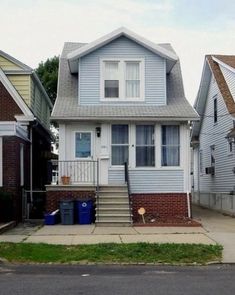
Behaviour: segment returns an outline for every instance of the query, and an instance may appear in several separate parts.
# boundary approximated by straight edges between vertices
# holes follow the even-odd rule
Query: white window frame
[[[73,135],[74,141],[74,145],[73,143],[74,150],[73,155],[74,153],[74,159],[77,160],[84,160],[84,161],[88,160],[92,160],[93,158],[93,132],[89,130],[85,130],[79,131],[81,130],[78,130],[74,131],[74,137]],[[85,158],[81,157],[76,157],[76,134],[79,133],[90,133],[91,135],[91,153],[90,157]]]
[[[3,141],[1,136],[0,138],[0,187],[4,186],[3,185]]]
[[[143,58],[101,58],[100,61],[100,101],[121,101],[125,102],[132,101],[144,101],[145,99],[145,94],[144,96],[145,90],[145,59]],[[105,94],[104,85],[104,78],[105,64],[106,60],[108,63],[108,61],[119,62],[119,97],[117,98],[106,98],[104,94]],[[135,61],[140,63],[140,97],[126,97],[126,62],[129,62],[127,61],[133,62]]]
[[[160,164],[162,169],[166,169],[166,170],[170,168],[171,169],[177,170],[177,169],[181,168],[182,158],[181,150],[182,140],[181,134],[182,132],[179,124],[174,124],[171,123],[167,124],[162,124],[160,125],[161,133],[161,149],[161,153]],[[163,145],[162,138],[163,126],[178,126],[179,130],[179,145],[172,145],[174,146],[178,146],[179,148],[179,165],[174,166],[166,165],[167,166],[162,165],[162,159],[163,155],[162,150],[163,146],[167,146],[168,145]]]
[[[147,123],[138,123],[140,124],[135,124],[135,168],[146,168],[146,169],[150,168],[155,168],[156,166],[156,128],[155,124]],[[137,147],[150,147],[148,146],[154,147],[154,165],[152,166],[137,166],[136,162]],[[137,126],[145,126],[143,125],[148,126],[152,126],[153,128],[153,138],[154,144],[152,145],[137,145]]]
[[[110,126],[110,148],[111,146],[110,153],[111,157],[110,158],[110,167],[113,168],[122,168],[125,166],[121,165],[113,165],[112,162],[112,146],[128,146],[128,165],[130,168],[130,132],[131,134],[130,129],[131,131],[130,126],[130,124],[126,123],[112,123]],[[128,127],[128,143],[126,144],[113,144],[112,141],[112,126],[114,125],[127,125]]]

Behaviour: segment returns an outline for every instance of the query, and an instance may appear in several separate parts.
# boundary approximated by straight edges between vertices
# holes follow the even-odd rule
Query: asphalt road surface
[[[188,294],[193,295],[197,294],[204,295],[210,294],[215,295],[230,295],[235,294],[235,265],[216,265],[201,267],[180,267],[158,266],[94,266],[58,265],[6,265],[0,264],[0,295],[19,295],[24,294],[31,295],[54,295],[93,294],[104,295],[108,294],[112,295],[121,294],[135,295],[139,294],[158,295],[165,294],[169,295],[173,294],[176,295]]]

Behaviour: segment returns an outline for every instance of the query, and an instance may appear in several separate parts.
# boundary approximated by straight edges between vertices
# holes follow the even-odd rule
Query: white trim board
[[[212,59],[217,63],[229,70],[234,73],[235,73],[235,68],[234,68],[223,62],[217,58],[212,56]]]

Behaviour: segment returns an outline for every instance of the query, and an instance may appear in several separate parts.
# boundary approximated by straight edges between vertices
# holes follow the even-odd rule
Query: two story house
[[[201,121],[194,124],[192,132],[193,158],[193,193],[195,202],[214,209],[235,214],[234,200],[235,188],[235,127],[235,56],[221,55],[207,55],[205,58],[199,91],[194,106],[201,117]]]
[[[21,220],[22,214],[22,210],[29,208],[26,198],[22,209],[22,197],[23,190],[29,190],[28,201],[33,201],[33,190],[45,190],[44,186],[47,180],[47,162],[50,157],[51,144],[50,121],[50,114],[52,107],[51,102],[34,70],[8,54],[0,50],[0,200],[0,222],[2,219],[10,219]],[[4,216],[7,212],[2,201],[1,195],[7,195],[13,200],[13,216]],[[23,210],[23,216],[27,213]]]
[[[96,224],[130,224],[138,219],[138,209],[143,206],[147,212],[159,217],[179,216],[184,217],[190,215],[190,200],[189,196],[190,186],[190,167],[189,163],[190,143],[190,121],[198,119],[198,115],[190,105],[185,98],[179,60],[170,44],[156,44],[124,28],[120,28],[88,44],[76,43],[65,43],[60,59],[58,89],[58,94],[51,118],[59,124],[59,142],[58,185],[51,185],[47,187],[48,192],[47,197],[48,210],[57,209],[59,200],[66,197],[77,199],[96,196]],[[67,186],[62,184],[66,178]]]

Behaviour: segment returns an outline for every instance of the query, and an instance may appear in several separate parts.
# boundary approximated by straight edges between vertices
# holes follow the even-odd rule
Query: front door
[[[72,181],[73,183],[84,184],[93,184],[95,183],[96,171],[96,162],[92,161],[93,159],[93,150],[94,152],[93,143],[93,133],[90,131],[79,131],[75,133],[75,157],[77,161],[75,163],[73,170],[73,177]]]
[[[76,132],[75,137],[75,156],[77,159],[90,160],[93,158],[92,139],[92,132],[87,132]]]

